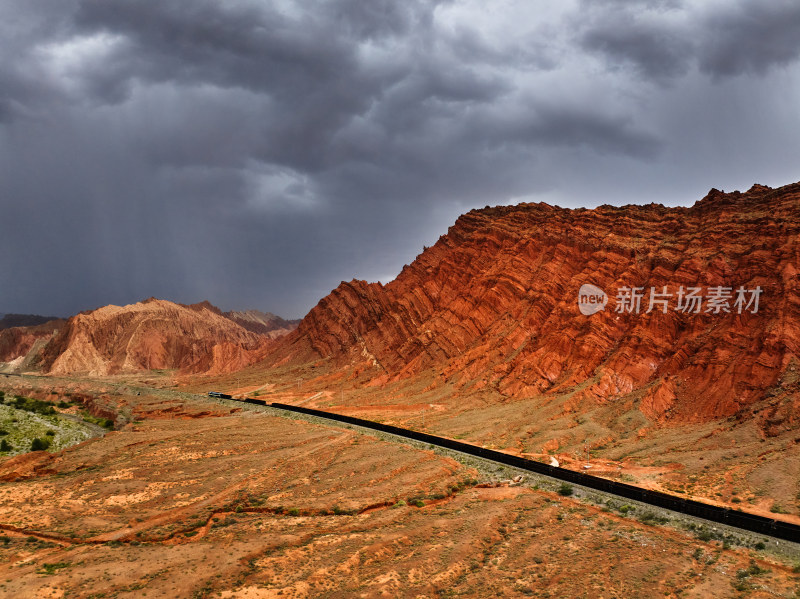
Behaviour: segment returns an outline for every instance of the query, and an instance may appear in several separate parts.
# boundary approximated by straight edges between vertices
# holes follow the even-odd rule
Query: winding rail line
[[[581,486],[680,513],[756,533],[800,544],[800,526],[794,524],[728,508],[713,505],[677,496],[546,464],[446,438],[354,417],[309,408],[279,403],[269,403],[261,399],[245,398],[239,401],[310,415],[379,431],[449,449]],[[234,399],[228,395],[216,393],[212,396],[228,399]]]

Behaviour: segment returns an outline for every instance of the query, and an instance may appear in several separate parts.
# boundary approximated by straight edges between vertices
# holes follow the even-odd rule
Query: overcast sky
[[[798,0],[551,0],[426,2],[422,0],[191,0],[0,0],[0,311],[65,315],[111,303],[126,304],[152,296],[188,303],[207,299],[225,309],[256,308],[299,318],[342,280],[357,278],[387,282],[468,209],[537,200],[568,207],[634,203],[692,204],[711,188],[746,190],[754,183],[778,186],[800,180],[800,10]]]

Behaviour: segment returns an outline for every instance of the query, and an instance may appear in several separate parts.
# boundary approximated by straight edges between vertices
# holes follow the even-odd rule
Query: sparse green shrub
[[[10,404],[13,408],[43,415],[51,415],[57,413],[50,403],[31,398],[27,398],[22,396],[17,395]]]
[[[43,564],[39,572],[40,573],[48,575],[51,575],[55,573],[59,570],[69,567],[71,564],[67,562],[60,562],[51,564],[47,563]]]
[[[697,533],[697,538],[702,541],[704,542],[708,542],[712,540],[713,539],[713,535],[710,531],[706,530],[702,530]]]
[[[572,486],[566,483],[561,483],[557,491],[559,495],[564,496],[570,496],[575,492]]]
[[[660,516],[655,513],[651,511],[647,511],[637,516],[638,520],[646,524],[655,525],[660,524],[664,524],[669,521],[667,517]]]
[[[288,514],[291,516],[298,516],[301,514],[300,513],[299,509],[295,508],[292,508],[288,510]]]
[[[92,416],[92,415],[85,411],[82,411],[81,415],[84,421],[93,424],[103,427],[110,430],[114,429],[114,421],[110,419],[99,417]]]
[[[45,433],[46,436],[52,437],[56,435],[56,432],[52,430],[47,430]]]
[[[5,439],[1,439],[3,440],[0,440],[0,452],[4,453],[12,451],[13,449],[12,445]]]
[[[760,541],[754,545],[754,548],[757,550],[764,550],[766,546],[764,542]]]
[[[47,450],[50,446],[50,441],[47,439],[38,438],[34,438],[31,444],[31,451],[42,451]]]
[[[425,505],[425,504],[420,498],[413,503],[413,505],[419,508],[424,507]]]

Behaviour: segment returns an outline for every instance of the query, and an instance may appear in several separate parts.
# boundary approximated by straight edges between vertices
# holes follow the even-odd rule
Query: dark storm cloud
[[[341,280],[355,277],[386,280],[446,230],[460,212],[487,204],[539,199],[571,205],[593,205],[611,201],[692,200],[730,175],[767,183],[792,171],[797,141],[786,133],[796,125],[798,10],[789,2],[690,3],[676,0],[509,3],[493,9],[474,1],[317,0],[152,2],[141,0],[45,0],[0,7],[0,311],[67,313],[109,302],[130,302],[152,295],[188,302],[209,299],[227,308],[257,307],[299,317]],[[754,154],[728,158],[722,151],[766,131]]]
[[[793,63],[800,55],[800,4],[792,0],[780,0],[776,2],[756,2],[749,0],[693,6],[677,2],[624,2],[613,0],[598,2],[583,1],[584,12],[574,18],[580,27],[579,42],[584,49],[605,55],[613,64],[633,66],[639,74],[656,80],[665,81],[684,74],[695,65],[704,73],[717,77],[735,76],[744,73],[763,74],[770,69]]]
[[[792,0],[780,0],[773,2],[751,2],[733,3],[729,10],[707,15],[703,23],[708,36],[702,39],[699,61],[700,67],[704,72],[720,76],[732,76],[747,72],[761,74],[774,67],[784,66],[797,60],[800,55],[800,4]]]

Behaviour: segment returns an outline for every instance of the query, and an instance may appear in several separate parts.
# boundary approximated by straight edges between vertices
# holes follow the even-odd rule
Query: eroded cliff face
[[[0,330],[0,362],[7,363],[15,360],[19,362],[32,351],[35,345],[43,343],[50,339],[65,325],[65,320],[55,319],[38,325],[26,326],[16,326]]]
[[[206,373],[211,374],[229,372],[242,368],[262,358],[271,339],[248,331],[224,316],[219,310],[207,303],[186,306],[162,300],[152,299],[128,306],[108,306],[71,317],[62,330],[44,347],[40,360],[43,371],[55,374],[81,373],[99,375],[134,372],[151,369],[177,369],[185,373]]]
[[[570,393],[574,409],[635,393],[642,411],[655,420],[703,421],[733,414],[772,393],[796,393],[785,382],[797,366],[800,306],[798,280],[800,217],[800,183],[775,190],[757,185],[746,193],[713,191],[690,208],[668,208],[656,205],[567,210],[536,203],[476,210],[462,216],[450,230],[386,286],[356,281],[342,284],[314,308],[294,332],[284,339],[266,363],[278,364],[315,356],[346,360],[374,369],[374,384],[411,377],[427,369],[435,369],[441,381],[449,381],[464,389],[492,388],[514,398]],[[586,317],[578,308],[578,291],[583,284],[594,284],[610,296],[606,309]],[[704,298],[699,314],[676,310],[679,288],[699,287]],[[617,293],[624,288],[644,288],[639,312],[618,312]],[[735,302],[738,289],[761,289],[758,311],[744,305],[740,314]],[[726,312],[705,312],[716,287],[731,288]],[[660,293],[667,286],[667,313],[659,303],[647,314],[651,288]]]

